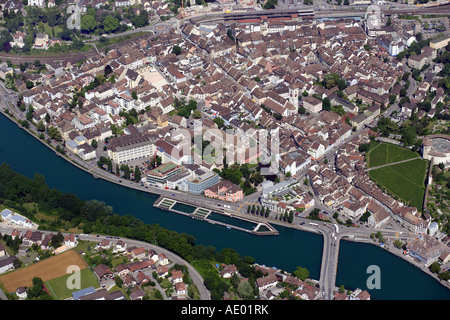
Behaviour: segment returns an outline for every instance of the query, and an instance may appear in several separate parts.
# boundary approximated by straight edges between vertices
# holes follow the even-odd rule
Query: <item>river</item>
[[[292,272],[298,266],[308,268],[311,278],[319,279],[322,254],[323,240],[321,235],[291,229],[286,227],[276,226],[279,236],[257,236],[196,220],[179,214],[161,210],[153,207],[153,203],[159,196],[130,189],[99,179],[95,179],[89,174],[79,169],[60,157],[33,137],[4,116],[0,114],[0,162],[8,163],[15,171],[32,178],[36,172],[45,176],[48,185],[61,191],[73,193],[85,200],[96,199],[103,201],[112,206],[115,212],[121,215],[130,214],[149,224],[158,224],[168,229],[193,235],[196,239],[197,244],[211,245],[220,250],[226,247],[233,248],[243,256],[248,255],[254,257],[258,263]],[[450,300],[450,291],[412,265],[378,247],[372,245],[342,241],[336,285],[343,284],[350,289],[359,288],[369,291],[373,300],[428,300]],[[380,265],[382,281],[381,289],[368,290],[365,284],[369,276],[366,272],[368,265]]]

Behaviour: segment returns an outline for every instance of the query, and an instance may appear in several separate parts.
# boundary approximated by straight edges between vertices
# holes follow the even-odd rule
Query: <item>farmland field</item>
[[[384,167],[377,168],[369,171],[370,178],[393,195],[397,197],[402,201],[414,207],[421,208],[425,191],[425,181],[427,170],[427,161],[420,158],[418,154],[406,148],[392,144],[382,143],[377,145],[369,151],[367,161],[368,167],[372,168],[385,165]],[[402,163],[396,162],[413,159]]]
[[[79,254],[73,250],[68,250],[68,251],[33,264],[27,267],[11,272],[0,277],[0,281],[7,292],[13,292],[20,286],[28,287],[32,286],[32,280],[35,276],[41,278],[44,282],[56,278],[66,275],[68,267],[74,265],[78,266],[82,270],[88,267],[88,266]]]

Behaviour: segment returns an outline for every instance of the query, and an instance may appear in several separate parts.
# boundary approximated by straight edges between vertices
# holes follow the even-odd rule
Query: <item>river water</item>
[[[298,266],[308,268],[311,278],[319,279],[322,254],[323,240],[321,235],[276,226],[279,236],[257,236],[190,218],[183,215],[154,208],[153,203],[159,196],[131,189],[98,179],[76,167],[60,157],[0,113],[0,162],[8,163],[15,171],[32,178],[36,172],[45,176],[48,185],[61,191],[73,193],[85,200],[96,199],[103,201],[114,208],[114,212],[123,215],[130,214],[149,224],[158,224],[168,229],[193,235],[196,239],[198,244],[211,245],[220,250],[226,247],[233,248],[243,256],[248,255],[253,256],[258,263],[292,272]],[[373,245],[342,241],[341,245],[336,286],[343,284],[350,289],[360,288],[369,291],[373,300],[450,300],[450,291],[412,265],[378,247]],[[371,265],[379,265],[381,272],[381,289],[368,290],[366,283],[368,276],[367,267]]]

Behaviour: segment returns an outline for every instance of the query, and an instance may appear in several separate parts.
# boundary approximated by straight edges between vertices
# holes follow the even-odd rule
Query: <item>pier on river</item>
[[[221,225],[228,228],[242,231],[257,235],[277,235],[280,233],[272,226],[266,222],[256,221],[245,217],[234,215],[231,213],[227,213],[224,208],[219,210],[216,208],[212,208],[205,204],[201,207],[196,207],[194,211],[190,213],[173,208],[178,204],[182,204],[192,206],[188,201],[176,199],[165,196],[161,196],[154,202],[153,206],[163,210],[169,211],[185,215],[195,219],[203,220],[213,224]],[[248,229],[237,226],[236,225],[215,220],[210,217],[214,212],[234,219],[239,219],[256,225],[253,229]]]

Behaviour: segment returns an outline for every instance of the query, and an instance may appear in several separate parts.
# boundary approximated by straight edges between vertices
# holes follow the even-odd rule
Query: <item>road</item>
[[[163,252],[172,263],[178,264],[187,266],[190,275],[195,286],[198,288],[201,301],[202,300],[211,300],[210,292],[206,288],[202,277],[195,268],[186,261],[177,255],[170,251],[152,244],[145,242],[131,239],[123,238],[116,238],[115,240],[120,240],[125,241],[128,247],[134,246],[139,247],[143,247],[147,250],[154,249],[158,254]],[[78,234],[79,240],[96,242],[100,242],[105,239],[109,239],[112,238],[108,236],[84,234]],[[24,233],[29,229],[18,228],[14,228],[0,227],[0,233],[5,234],[11,234],[13,229],[17,229]],[[51,233],[55,233],[54,231],[38,230],[46,234]],[[62,233],[65,237],[68,233]]]

